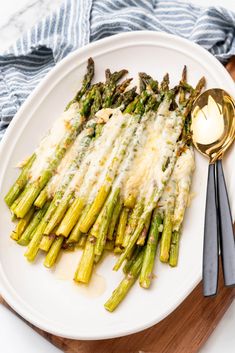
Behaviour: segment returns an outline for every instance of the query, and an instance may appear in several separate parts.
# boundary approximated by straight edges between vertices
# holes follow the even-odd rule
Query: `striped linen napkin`
[[[90,42],[118,33],[137,30],[154,30],[178,35],[199,44],[209,51],[224,64],[235,52],[235,14],[230,11],[220,7],[201,8],[185,2],[164,0],[66,0],[57,11],[41,21],[25,34],[0,57],[0,139],[11,120],[23,102],[49,70],[59,61],[76,49],[85,45]]]

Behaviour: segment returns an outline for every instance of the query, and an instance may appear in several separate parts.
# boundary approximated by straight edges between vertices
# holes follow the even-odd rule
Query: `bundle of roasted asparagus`
[[[124,278],[105,305],[106,310],[113,311],[122,300],[138,277],[140,285],[145,288],[149,287],[153,278],[153,271],[158,243],[160,243],[160,260],[176,267],[178,259],[180,232],[189,196],[192,174],[194,167],[194,158],[190,133],[190,113],[193,102],[204,86],[204,77],[199,81],[195,89],[186,82],[186,66],[177,87],[169,88],[169,77],[167,73],[160,84],[150,76],[144,73],[139,73],[139,87],[128,88],[132,79],[122,80],[127,71],[123,70],[111,73],[107,68],[105,82],[92,83],[94,72],[94,62],[90,57],[81,88],[35,151],[21,166],[22,172],[7,194],[5,200],[11,211],[14,219],[18,222],[11,236],[20,245],[28,246],[25,255],[29,261],[33,261],[39,251],[44,251],[46,255],[44,263],[45,267],[53,267],[61,250],[73,250],[79,247],[84,249],[74,277],[77,282],[88,283],[92,274],[93,267],[97,264],[106,250],[112,251],[119,256],[113,270],[118,270],[123,263]]]

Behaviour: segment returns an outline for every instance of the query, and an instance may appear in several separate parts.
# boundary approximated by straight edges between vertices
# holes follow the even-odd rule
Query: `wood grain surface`
[[[221,268],[220,270],[218,296],[211,298],[204,298],[202,294],[202,284],[200,283],[178,308],[166,318],[155,326],[136,334],[114,339],[95,341],[85,341],[71,340],[52,335],[35,327],[27,322],[27,324],[34,328],[37,332],[66,353],[196,353],[206,341],[215,328],[235,297],[235,288],[227,288],[223,286],[223,278]],[[226,67],[235,81],[235,58],[234,56],[226,66]],[[1,297],[0,302],[13,311]]]

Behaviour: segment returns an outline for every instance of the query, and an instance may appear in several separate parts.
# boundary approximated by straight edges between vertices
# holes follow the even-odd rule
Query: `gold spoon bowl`
[[[214,89],[210,89],[201,94],[194,103],[192,111],[192,123],[193,141],[194,145],[199,152],[208,157],[209,157],[210,163],[214,163],[217,160],[222,158],[225,152],[235,139],[235,101],[227,92],[221,89],[216,88]],[[203,118],[207,120],[206,124],[201,124]]]

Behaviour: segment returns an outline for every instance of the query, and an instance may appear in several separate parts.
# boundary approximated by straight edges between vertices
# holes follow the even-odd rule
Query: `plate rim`
[[[122,41],[122,46],[126,48],[126,42],[135,39],[135,45],[142,44],[141,41],[145,40],[149,45],[148,40],[156,41],[155,46],[161,40],[166,39],[166,47],[173,47],[168,43],[172,41],[180,45],[185,45],[187,52],[191,48],[199,54],[203,56],[217,68],[220,73],[231,87],[231,91],[235,94],[234,82],[222,64],[206,50],[195,43],[180,37],[162,32],[150,31],[134,31],[114,35],[97,41],[77,49],[64,58],[58,63],[46,74],[42,80],[26,99],[14,117],[2,139],[0,147],[0,160],[3,166],[0,175],[0,180],[2,180],[3,171],[5,170],[4,166],[8,163],[9,158],[15,145],[11,143],[10,138],[25,111],[31,110],[31,116],[33,115],[32,100],[36,99],[39,100],[38,106],[45,95],[43,91],[44,86],[48,85],[56,85],[56,81],[54,78],[59,72],[59,77],[58,81],[62,79],[66,74],[66,67],[75,58],[79,58],[85,55],[87,60],[88,52],[96,51],[97,57],[99,50],[104,54],[104,48],[111,47],[111,51],[115,49],[115,44],[120,48],[118,41]],[[155,320],[151,320],[144,324],[139,323],[130,329],[124,332],[119,332],[100,335],[95,333],[84,335],[63,333],[63,329],[53,329],[47,321],[46,323],[34,316],[33,312],[27,310],[27,306],[21,304],[21,299],[12,292],[11,286],[3,270],[0,258],[0,293],[6,302],[23,318],[39,328],[52,334],[72,339],[89,340],[96,340],[119,337],[132,334],[146,329],[161,321],[177,308],[185,299],[197,285],[201,279],[200,275],[192,281],[193,283],[183,295],[159,317]],[[24,129],[29,117],[20,125],[20,131],[17,131],[18,137]],[[4,155],[4,150],[8,150],[8,153]]]

